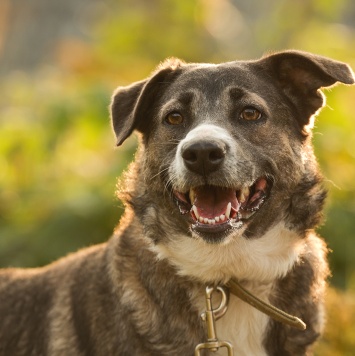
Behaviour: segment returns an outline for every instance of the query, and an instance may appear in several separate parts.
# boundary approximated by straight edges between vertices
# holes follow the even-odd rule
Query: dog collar
[[[207,342],[198,344],[195,349],[195,356],[199,356],[202,349],[208,349],[214,352],[223,347],[227,348],[229,356],[233,356],[233,346],[227,341],[221,341],[217,338],[215,321],[222,317],[227,311],[229,299],[229,293],[231,293],[252,306],[275,320],[296,328],[302,330],[306,330],[306,325],[302,320],[295,316],[289,314],[272,305],[261,300],[243,287],[236,280],[232,279],[223,287],[220,286],[214,287],[207,286],[205,294],[206,302],[206,311],[201,314],[201,319],[206,323],[207,337]],[[217,291],[221,293],[222,297],[220,305],[217,309],[212,309],[212,294]]]

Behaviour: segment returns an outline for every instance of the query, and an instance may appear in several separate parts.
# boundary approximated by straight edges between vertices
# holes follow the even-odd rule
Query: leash
[[[272,305],[263,301],[244,288],[236,280],[231,279],[225,287],[218,286],[214,287],[207,286],[205,294],[206,302],[206,311],[201,314],[201,319],[206,323],[207,335],[207,342],[198,344],[195,349],[195,356],[199,356],[202,349],[208,349],[213,352],[217,351],[219,348],[223,347],[227,348],[228,356],[233,356],[233,347],[228,341],[219,341],[217,337],[216,330],[215,321],[222,317],[227,311],[229,299],[229,292],[230,292],[245,302],[277,321],[298,329],[301,330],[306,330],[306,324],[300,319],[283,311]],[[220,305],[217,309],[212,309],[212,293],[217,291],[217,292],[221,293],[222,299]]]
[[[268,303],[265,302],[258,298],[239,284],[236,280],[232,279],[226,284],[229,288],[231,293],[238,297],[242,300],[275,320],[296,328],[300,330],[306,330],[306,324],[302,320],[295,316],[289,314]]]

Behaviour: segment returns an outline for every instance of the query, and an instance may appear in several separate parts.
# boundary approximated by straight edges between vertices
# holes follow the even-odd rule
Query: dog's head
[[[226,243],[242,236],[246,238],[259,237],[282,220],[286,226],[300,234],[318,223],[325,193],[319,184],[320,180],[310,141],[310,133],[314,115],[324,104],[324,98],[319,89],[341,82],[347,84],[354,84],[354,78],[350,68],[346,64],[319,56],[297,51],[287,51],[271,55],[256,61],[238,61],[220,64],[186,64],[178,60],[169,60],[162,64],[151,77],[128,87],[118,88],[113,97],[112,106],[112,122],[119,146],[135,130],[141,133],[144,155],[140,162],[140,184],[146,187],[140,194],[140,199],[150,195],[145,204],[153,206],[157,220],[171,230],[210,243]]]

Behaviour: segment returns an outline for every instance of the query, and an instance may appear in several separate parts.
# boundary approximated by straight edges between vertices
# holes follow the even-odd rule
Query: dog
[[[113,130],[120,146],[135,130],[140,141],[135,160],[127,171],[119,194],[125,205],[125,213],[110,240],[106,243],[81,250],[42,268],[28,269],[5,269],[0,272],[0,355],[49,355],[53,356],[74,355],[193,355],[196,347],[207,342],[228,341],[237,355],[310,355],[314,343],[322,332],[324,321],[323,299],[329,273],[326,244],[314,231],[322,218],[322,209],[326,194],[311,143],[313,119],[325,102],[321,89],[338,83],[354,84],[354,75],[349,66],[341,62],[305,52],[290,50],[267,55],[258,60],[229,62],[220,64],[189,64],[177,59],[168,59],[147,79],[117,89],[112,97],[111,112]],[[307,326],[306,330],[299,330],[274,320],[231,293],[224,315],[214,322],[215,338],[208,337],[204,320],[199,317],[206,309],[206,288],[224,288],[232,278],[253,295],[303,320]],[[215,309],[221,301],[220,293],[213,293],[212,317],[218,316]],[[202,352],[222,354],[223,349],[206,347]]]

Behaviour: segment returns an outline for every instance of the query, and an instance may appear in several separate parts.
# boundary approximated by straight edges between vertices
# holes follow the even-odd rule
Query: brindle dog
[[[337,82],[354,84],[353,72],[346,64],[319,56],[297,51],[284,51],[253,61],[238,61],[220,64],[186,64],[178,60],[167,60],[147,79],[117,90],[112,99],[112,122],[119,146],[135,130],[140,134],[140,146],[136,159],[129,169],[121,196],[127,207],[121,223],[108,243],[82,250],[43,268],[26,270],[8,269],[0,272],[0,354],[8,356],[23,355],[150,355],[193,355],[196,345],[207,339],[200,313],[204,310],[204,291],[206,285],[224,285],[233,277],[255,295],[304,320],[308,329],[301,331],[275,321],[236,297],[231,296],[227,312],[216,324],[218,338],[232,342],[237,355],[305,355],[322,331],[324,318],[323,299],[328,273],[325,242],[313,232],[321,220],[323,204],[326,195],[311,144],[311,130],[314,116],[325,103],[320,88],[331,86]]]

